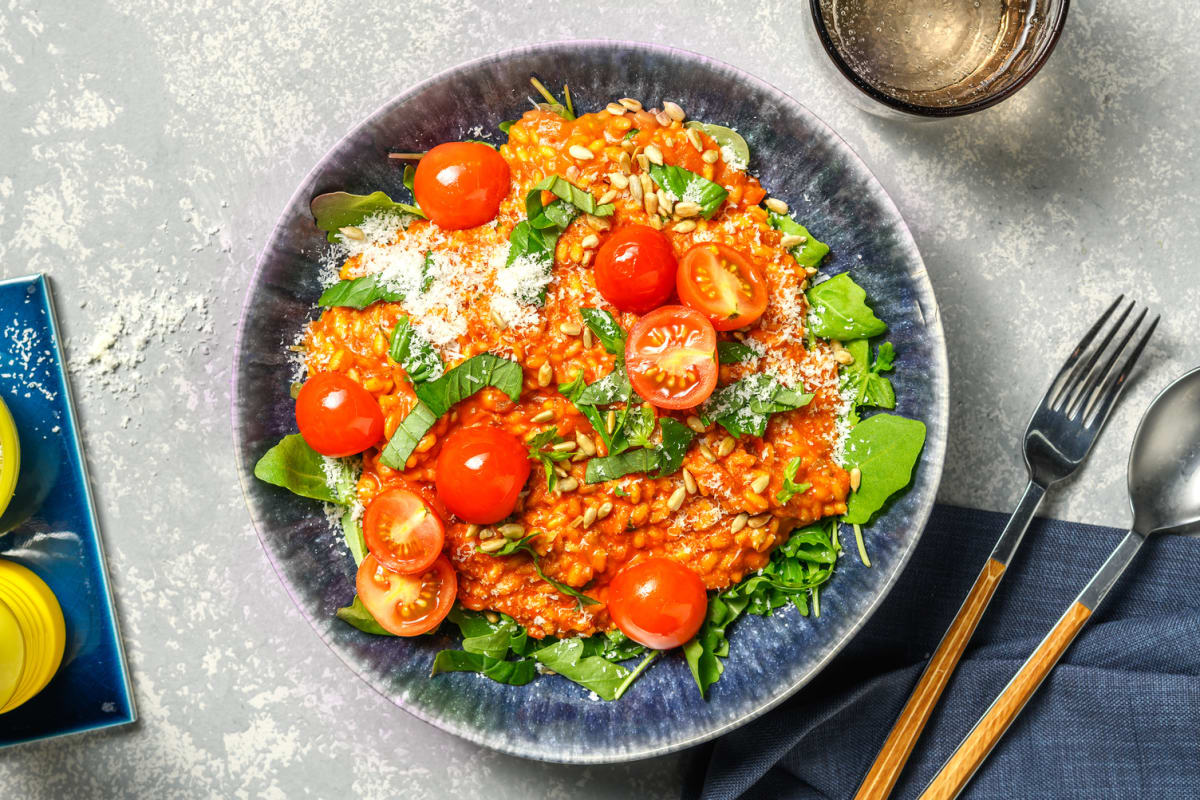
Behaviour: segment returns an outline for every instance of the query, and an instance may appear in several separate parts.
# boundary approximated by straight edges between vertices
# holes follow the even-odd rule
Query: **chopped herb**
[[[718,360],[720,364],[726,364],[741,363],[758,357],[759,353],[753,348],[743,343],[735,341],[720,341],[717,348],[718,352]]]
[[[772,376],[759,372],[719,388],[702,407],[703,418],[718,423],[734,436],[751,435],[761,438],[765,433],[770,415],[802,407],[811,402],[813,395],[794,391],[786,387]]]
[[[618,486],[612,490],[613,495],[619,497],[625,497],[629,496],[628,492],[627,492],[622,488]]]
[[[585,387],[574,402],[586,405],[602,405],[628,401],[632,395],[632,390],[629,378],[622,362],[618,362],[612,371],[603,378]]]
[[[664,477],[675,473],[681,468],[683,458],[695,435],[689,428],[668,416],[659,420],[663,438],[661,444],[638,447],[613,455],[589,460],[585,472],[585,481],[589,484],[604,482],[637,472],[655,473],[656,477]],[[634,442],[632,434],[629,441]]]
[[[688,201],[696,203],[700,206],[702,218],[709,219],[715,214],[728,195],[728,191],[718,184],[711,181],[698,174],[674,165],[664,165],[650,164],[650,170],[653,180],[677,201]]]
[[[724,126],[692,120],[685,123],[685,128],[694,128],[702,131],[715,140],[721,149],[725,162],[736,169],[745,169],[749,163],[750,157],[749,147],[745,140],[737,131]]]
[[[257,478],[265,482],[285,488],[297,495],[330,503],[345,504],[350,502],[354,480],[339,480],[338,485],[331,487],[325,464],[325,457],[313,450],[299,433],[286,436],[276,445],[268,450],[256,463],[254,473]]]
[[[389,355],[392,360],[402,366],[413,384],[430,380],[442,374],[444,367],[443,361],[430,342],[412,327],[408,315],[399,318],[391,336]]]
[[[632,128],[626,132],[623,137],[623,141],[628,141],[636,137],[640,132],[640,130],[636,128]]]
[[[849,524],[866,524],[885,504],[890,496],[908,485],[924,444],[926,429],[923,422],[894,415],[881,413],[869,417],[853,427],[845,440],[846,469],[857,467],[861,470],[861,482],[858,490],[849,496],[847,512],[842,519]]]
[[[828,339],[847,340],[872,337],[884,333],[888,328],[874,313],[866,302],[866,293],[846,272],[807,289],[806,294],[810,308],[809,327],[815,335]]]
[[[613,373],[589,386],[584,381],[581,371],[571,383],[559,384],[558,391],[568,398],[589,421],[606,446],[609,456],[615,455],[629,448],[629,444],[624,434],[624,425],[629,412],[629,402],[632,396],[631,385],[626,392],[623,392],[629,381],[624,369],[623,362],[619,361],[614,370],[614,374],[619,370],[621,375],[614,377]],[[613,396],[613,403],[624,403],[625,407],[615,414],[615,425],[610,433],[607,427],[605,418],[607,413],[602,411],[594,404],[581,401],[584,394],[599,384],[606,384],[589,395],[602,397]]]
[[[385,192],[377,191],[369,195],[356,195],[343,192],[335,192],[319,195],[311,201],[310,208],[318,228],[327,232],[327,241],[338,242],[342,228],[360,225],[366,219],[379,213],[392,213],[400,216],[409,215],[419,217],[425,217],[420,209],[414,205],[393,201]]]
[[[626,339],[626,334],[614,316],[606,310],[590,308],[583,308],[579,311],[585,323],[608,352],[619,357],[624,357]]]
[[[652,406],[648,404],[643,404],[629,414],[627,418],[625,429],[626,438],[631,446],[640,447],[651,446],[651,438],[656,428],[657,418]]]
[[[794,479],[801,464],[801,459],[797,457],[790,460],[785,468],[783,486],[776,496],[777,501],[782,504],[789,502],[793,496],[806,492],[811,488],[811,483],[796,483]]]
[[[554,464],[570,458],[572,453],[545,448],[564,441],[555,427],[550,427],[536,435],[528,441],[529,459],[542,463],[545,471],[547,484],[547,491],[553,491],[557,483],[557,474],[554,470]]]
[[[423,293],[428,291],[435,279],[433,257],[433,251],[428,251],[425,254],[422,266],[422,275],[421,290]]]
[[[357,278],[342,280],[326,288],[316,303],[320,306],[328,308],[338,306],[362,309],[376,302],[397,302],[404,299],[404,293],[391,290],[379,282],[379,275],[371,274]]]
[[[791,254],[799,266],[807,268],[817,268],[830,250],[828,246],[811,235],[805,227],[789,216],[779,214],[775,212],[769,212],[768,216],[771,225],[785,234],[800,236],[806,238],[803,242],[791,248]]]
[[[547,191],[585,213],[601,217],[612,215],[616,206],[610,202],[599,206],[591,193],[556,175],[551,175],[533,186],[527,196],[527,210],[529,219],[535,219],[542,208],[540,196],[536,197],[537,205],[530,207],[530,198],[535,191]]]
[[[688,428],[672,418],[665,417],[659,421],[662,434],[662,441],[656,448],[658,459],[658,465],[656,477],[665,477],[678,472],[682,465],[683,458],[696,434]]]

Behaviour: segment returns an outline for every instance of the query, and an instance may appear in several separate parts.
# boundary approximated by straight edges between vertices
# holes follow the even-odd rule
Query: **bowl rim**
[[[238,323],[231,377],[231,420],[236,472],[251,522],[268,561],[295,606],[319,638],[344,665],[390,704],[441,730],[478,745],[510,755],[545,762],[587,765],[638,761],[690,749],[741,727],[783,703],[814,679],[875,614],[904,571],[930,517],[943,472],[949,413],[949,374],[944,332],[936,297],[924,263],[907,223],[877,177],[845,139],[797,100],[777,86],[723,60],[681,48],[633,40],[592,38],[543,41],[502,50],[450,66],[392,96],[337,139],[305,174],[284,205],[261,250],[248,283]],[[934,371],[943,378],[934,382],[936,396],[930,400],[931,419],[938,423],[939,436],[927,437],[923,468],[934,470],[929,476],[930,494],[908,526],[914,534],[909,537],[882,589],[807,674],[752,710],[688,738],[639,750],[582,755],[565,752],[533,752],[429,713],[419,707],[402,705],[376,685],[357,665],[335,648],[297,597],[262,532],[249,488],[254,468],[248,468],[238,426],[240,365],[250,304],[272,245],[287,227],[288,211],[305,195],[327,159],[360,130],[383,117],[433,85],[474,71],[481,66],[529,54],[576,50],[584,46],[644,52],[728,70],[745,83],[758,87],[787,109],[833,139],[859,169],[873,179],[878,188],[877,201],[898,220],[898,243],[909,253],[910,275],[919,293],[918,310],[930,335]]]

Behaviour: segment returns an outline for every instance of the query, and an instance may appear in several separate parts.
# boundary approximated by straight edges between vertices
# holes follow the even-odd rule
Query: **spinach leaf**
[[[534,651],[533,657],[546,667],[591,691],[603,699],[616,700],[616,690],[630,674],[629,670],[598,655],[584,656],[585,646],[583,640],[575,639],[560,640],[551,645]]]
[[[420,209],[413,205],[395,202],[384,192],[377,191],[369,195],[356,195],[338,191],[319,195],[311,201],[310,208],[319,229],[327,232],[327,241],[337,242],[342,228],[359,225],[369,217],[381,213],[392,213],[400,215],[424,216]]]
[[[286,436],[276,445],[267,451],[256,463],[254,473],[259,480],[285,488],[300,496],[332,503],[345,503],[349,500],[343,487],[330,487],[325,467],[324,457],[311,448],[299,433]]]
[[[412,327],[409,317],[406,315],[399,318],[391,336],[389,355],[391,359],[402,366],[412,382],[417,383],[427,381],[440,375],[444,368],[443,361],[430,342]]]
[[[731,168],[744,170],[749,164],[750,154],[748,145],[743,137],[737,131],[724,126],[692,120],[685,123],[685,128],[694,128],[702,131],[716,141],[722,152],[723,159]]]
[[[534,568],[540,579],[551,585],[562,594],[575,598],[578,602],[579,606],[600,604],[596,600],[565,584],[548,577],[542,570],[540,562],[540,556],[532,546],[532,541],[542,533],[536,532],[519,540],[510,540],[501,548],[490,555],[500,557],[522,551],[528,553],[531,557]]]
[[[381,453],[380,462],[394,469],[403,470],[407,461],[421,440],[437,421],[438,416],[425,404],[418,401],[397,428]]]
[[[476,653],[498,659],[506,658],[510,650],[519,654],[524,650],[528,639],[527,631],[508,615],[500,615],[496,622],[489,622],[484,615],[479,612],[467,611],[456,606],[446,618],[458,626],[463,636],[462,649],[468,652]]]
[[[796,483],[794,479],[801,464],[801,458],[792,458],[785,468],[783,486],[776,496],[777,501],[782,504],[786,504],[797,494],[803,493],[812,487],[810,483]]]
[[[700,175],[678,166],[650,164],[650,173],[655,182],[677,201],[687,201],[697,203],[701,209],[701,216],[708,220],[715,214],[729,194],[721,185],[708,180]]]
[[[415,387],[416,396],[438,417],[444,414],[454,405],[488,386],[496,387],[505,393],[515,402],[519,399],[523,380],[522,368],[517,362],[488,353],[479,353],[456,366],[436,380],[424,383]]]
[[[889,409],[895,408],[895,396],[894,389],[889,379],[880,374],[893,369],[894,349],[890,342],[886,342],[879,346],[872,361],[869,342],[863,338],[846,343],[846,348],[854,359],[852,363],[843,367],[844,386],[854,399],[854,408],[851,418],[852,424],[858,424],[857,408],[868,406]]]
[[[842,273],[807,290],[806,294],[810,308],[810,329],[816,335],[826,339],[847,340],[872,337],[883,333],[888,329],[867,304],[865,291],[852,280],[848,273]]]
[[[790,252],[800,267],[816,269],[830,250],[828,246],[811,235],[804,226],[797,222],[789,216],[779,214],[775,212],[768,212],[770,225],[786,234],[804,237],[804,241],[792,248]]]
[[[665,477],[678,472],[682,465],[683,458],[696,434],[689,428],[670,417],[664,417],[659,422],[662,434],[662,441],[655,449],[658,462],[656,477]]]
[[[626,334],[614,316],[606,310],[590,308],[583,308],[579,311],[585,323],[592,331],[605,349],[611,354],[624,358]]]
[[[851,429],[845,444],[846,468],[858,467],[862,472],[860,488],[848,499],[848,509],[842,520],[851,524],[866,524],[876,512],[880,510],[891,495],[908,485],[924,443],[926,430],[923,422],[889,414],[877,414],[862,421]]]
[[[658,456],[653,450],[645,448],[636,448],[613,455],[593,458],[588,461],[585,472],[585,483],[592,484],[612,480],[628,474],[655,471],[658,466]]]
[[[547,484],[547,491],[553,491],[557,483],[557,474],[554,470],[555,463],[569,459],[573,453],[551,449],[553,445],[565,440],[558,434],[556,427],[551,427],[540,432],[527,442],[530,459],[541,463],[545,471]]]
[[[761,438],[765,433],[770,415],[802,407],[811,402],[813,395],[789,389],[772,376],[764,373],[758,373],[746,377],[736,382],[719,388],[701,408],[703,418],[718,423],[734,436],[751,435]]]
[[[325,289],[316,303],[322,307],[347,307],[362,309],[376,302],[397,302],[404,299],[404,293],[389,289],[380,282],[378,274],[369,274],[358,278],[341,280]]]
[[[728,364],[739,363],[752,360],[758,357],[759,353],[752,347],[743,343],[735,341],[720,341],[717,348],[718,352],[718,360],[720,364]]]
[[[359,598],[356,594],[350,606],[337,609],[336,617],[362,631],[371,634],[389,636],[394,635],[384,629],[373,617]]]
[[[507,661],[479,653],[474,653],[463,650],[443,650],[436,654],[432,665],[431,676],[449,672],[474,672],[482,674],[499,683],[517,686],[528,684],[537,676],[536,665],[530,660]]]
[[[696,636],[683,646],[684,656],[703,697],[707,697],[708,688],[719,679],[724,670],[722,659],[728,656],[729,644],[725,629],[743,613],[748,601],[736,596],[726,599],[720,595],[710,595],[705,620]]]
[[[352,510],[346,509],[341,518],[341,524],[346,544],[351,553],[356,565],[360,565],[367,553],[364,536],[360,520],[356,519]]]

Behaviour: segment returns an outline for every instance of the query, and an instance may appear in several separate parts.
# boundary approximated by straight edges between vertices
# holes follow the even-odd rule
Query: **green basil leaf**
[[[735,341],[720,341],[717,346],[719,364],[727,364],[740,363],[752,360],[758,357],[759,353],[752,347],[743,343]]]
[[[717,389],[700,410],[704,418],[718,423],[734,436],[750,435],[762,438],[765,433],[770,415],[799,408],[810,403],[814,395],[795,392],[787,388],[772,376],[762,373],[757,373]]]
[[[343,503],[348,501],[336,488],[330,488],[323,456],[311,448],[300,434],[292,434],[284,437],[280,442],[265,453],[256,464],[254,474],[259,480],[285,488],[300,496],[332,503]]]
[[[394,636],[380,625],[365,607],[360,598],[356,594],[350,606],[337,609],[336,617],[364,632],[375,635]]]
[[[650,438],[654,432],[657,421],[654,411],[647,403],[638,407],[629,414],[625,428],[626,437],[631,446],[646,447],[651,446]]]
[[[379,282],[379,276],[372,274],[357,278],[341,280],[325,289],[316,303],[322,307],[347,307],[362,309],[376,302],[398,302],[404,299],[404,293],[391,290]]]
[[[658,462],[657,467],[656,477],[666,477],[679,471],[682,466],[683,459],[696,434],[684,425],[669,417],[664,417],[659,422],[662,435],[662,442],[655,448]]]
[[[887,326],[878,318],[867,304],[865,291],[852,280],[848,273],[843,273],[807,289],[806,294],[810,308],[810,329],[819,337],[843,341],[876,336],[886,332]]]
[[[394,469],[403,470],[407,461],[421,440],[435,424],[439,415],[434,414],[425,404],[418,401],[402,421],[381,453],[380,462]]]
[[[558,434],[556,427],[550,427],[540,432],[527,441],[530,459],[542,464],[545,472],[547,484],[547,491],[553,491],[557,483],[557,475],[553,468],[555,463],[569,459],[572,453],[545,448],[564,441],[563,437]]]
[[[366,218],[382,213],[393,213],[401,216],[406,215],[425,217],[417,206],[392,201],[388,195],[381,191],[377,191],[369,195],[356,195],[338,191],[319,195],[311,201],[310,208],[319,229],[327,232],[327,241],[334,242],[339,240],[341,228],[361,225]]]
[[[585,324],[590,328],[602,345],[608,352],[621,358],[625,356],[626,334],[614,316],[606,310],[591,308],[582,308],[580,312]]]
[[[723,159],[727,165],[734,169],[745,170],[749,163],[750,154],[748,145],[743,137],[736,131],[724,126],[692,120],[685,123],[685,128],[694,128],[702,131],[716,141],[722,152]]]
[[[926,429],[923,422],[889,414],[877,414],[862,421],[851,429],[845,444],[846,468],[858,467],[862,474],[859,489],[850,496],[843,521],[852,524],[866,524],[884,505],[890,496],[908,485],[924,444]]]
[[[629,670],[600,656],[584,656],[584,642],[579,639],[566,639],[534,651],[533,657],[549,669],[591,691],[603,699],[610,701],[616,699],[616,690],[630,674]]]
[[[687,201],[697,203],[701,209],[701,216],[708,220],[715,214],[729,194],[722,186],[686,169],[673,165],[664,165],[650,164],[651,178],[676,201]]]
[[[507,135],[512,126],[516,124],[517,120],[507,120],[499,123],[497,127],[503,133]]]
[[[389,355],[392,360],[402,366],[413,384],[430,380],[442,374],[444,367],[443,361],[430,342],[410,325],[410,318],[406,315],[399,318],[391,336]]]
[[[591,193],[574,185],[568,181],[556,175],[551,175],[534,185],[527,196],[527,211],[531,200],[535,197],[540,207],[541,197],[537,192],[548,191],[583,212],[595,216],[609,216],[615,211],[615,204],[609,203],[599,206]],[[529,216],[532,220],[537,214],[530,211]]]
[[[422,275],[421,290],[423,293],[428,291],[435,279],[433,256],[433,251],[426,251],[422,266]]]
[[[519,399],[523,380],[522,367],[514,361],[487,353],[482,353],[472,357],[451,369],[436,380],[417,385],[415,391],[418,399],[431,410],[436,418],[442,416],[454,405],[488,386],[496,387],[505,393],[515,402]]]
[[[542,278],[535,287],[531,287],[527,297],[517,298],[526,303],[544,302],[546,289],[552,276],[555,249],[558,238],[580,211],[601,216],[612,214],[613,204],[597,206],[590,193],[575,186],[556,175],[552,175],[535,185],[526,195],[527,218],[516,225],[510,235],[510,249],[505,266],[510,266],[520,258],[529,258],[541,267]],[[550,191],[561,198],[543,207],[542,190]]]
[[[618,362],[611,373],[603,378],[587,386],[580,394],[575,402],[579,404],[590,405],[602,405],[620,402],[626,402],[632,397],[632,388],[623,363]]]
[[[341,525],[346,544],[351,553],[356,565],[360,565],[367,553],[361,522],[356,518],[351,510],[346,510],[341,517]]]
[[[783,486],[776,495],[777,501],[782,504],[786,504],[796,495],[808,491],[811,487],[811,483],[796,483],[794,480],[801,464],[801,459],[797,457],[790,460],[785,468]]]
[[[522,649],[528,633],[510,617],[502,615],[497,623],[489,625],[490,630],[469,636],[464,634],[462,649],[468,652],[477,653],[498,659],[505,659],[511,649]]]
[[[415,198],[415,166],[411,164],[406,164],[402,173],[402,180],[403,184],[413,197]]]
[[[802,243],[792,248],[790,252],[799,266],[807,268],[817,268],[830,250],[828,246],[811,235],[805,227],[790,217],[773,212],[769,212],[768,216],[771,225],[785,234],[795,235],[805,237]]]
[[[472,653],[461,650],[443,650],[436,654],[434,658],[431,674],[436,675],[449,672],[473,672],[481,674],[501,684],[519,686],[529,684],[537,675],[535,663],[530,660],[509,661],[497,659],[478,653]]]
[[[585,472],[585,481],[589,484],[604,482],[637,472],[652,472],[658,468],[658,457],[655,451],[645,448],[635,448],[615,455],[593,458],[588,461]]]
[[[600,411],[595,405],[582,402],[580,398],[590,387],[584,382],[582,371],[570,383],[558,385],[559,392],[566,396],[589,421],[598,435],[604,443],[610,456],[621,453],[630,446],[623,429],[630,409],[628,402],[632,395],[631,386],[628,394],[620,395],[615,402],[626,402],[625,407],[615,414],[616,418],[613,431],[609,433],[605,423],[606,412]],[[623,363],[618,362],[617,369],[624,375]],[[607,391],[597,390],[596,395],[605,396]],[[618,380],[611,372],[609,377],[615,384]]]

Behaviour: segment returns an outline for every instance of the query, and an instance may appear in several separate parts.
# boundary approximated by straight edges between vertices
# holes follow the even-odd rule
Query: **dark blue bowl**
[[[942,466],[948,411],[947,366],[938,309],[920,255],[893,202],[847,144],[795,100],[759,79],[703,56],[665,47],[619,42],[585,41],[538,45],[490,56],[441,73],[389,102],[340,141],[307,177],[289,203],[263,252],[246,301],[238,342],[233,412],[240,474],[247,502],[263,545],[291,596],[320,636],[358,675],[403,709],[449,732],[508,753],[550,761],[593,763],[645,758],[694,745],[737,727],[771,708],[806,684],[854,634],[886,595],[916,544],[932,506]],[[726,670],[706,701],[701,699],[683,659],[675,653],[661,660],[617,703],[590,700],[586,691],[560,677],[542,677],[526,687],[508,687],[470,673],[428,677],[433,653],[456,643],[449,634],[403,639],[368,636],[335,619],[334,612],[354,595],[354,563],[316,505],[253,479],[253,463],[281,437],[295,430],[286,344],[309,318],[320,291],[317,260],[325,242],[308,214],[310,198],[332,190],[400,192],[401,170],[386,157],[389,149],[422,150],[444,141],[479,137],[476,126],[496,137],[496,123],[516,117],[529,107],[531,73],[557,88],[567,82],[580,110],[597,110],[612,99],[629,95],[652,105],[674,99],[693,118],[737,127],[751,145],[752,169],[772,195],[785,199],[814,234],[832,246],[829,273],[851,269],[886,322],[899,355],[895,381],[899,413],[926,421],[929,437],[912,485],[865,534],[874,567],[862,567],[851,544],[823,598],[821,618],[802,618],[790,607],[770,618],[749,617],[734,624]]]

